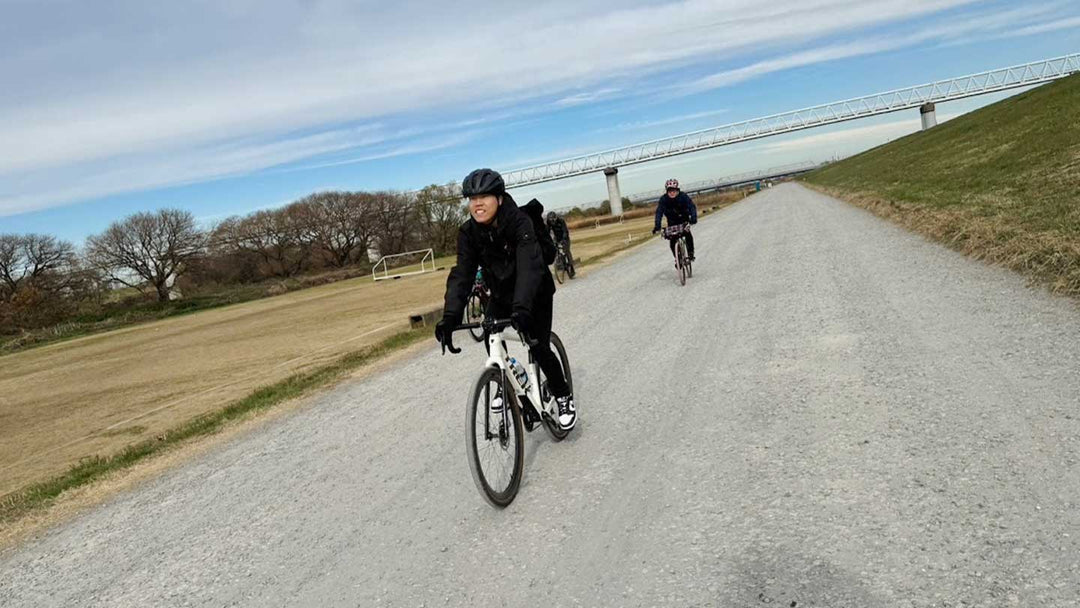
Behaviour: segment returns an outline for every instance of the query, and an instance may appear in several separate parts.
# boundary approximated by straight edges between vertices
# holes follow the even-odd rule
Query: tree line
[[[104,232],[88,237],[82,247],[46,234],[0,234],[0,334],[43,327],[60,322],[88,304],[100,304],[115,287],[127,287],[147,298],[166,303],[181,290],[257,282],[273,277],[286,278],[307,272],[360,266],[367,271],[378,256],[431,247],[439,254],[455,253],[457,228],[467,217],[467,210],[451,184],[429,186],[417,192],[380,191],[376,192],[328,191],[314,193],[280,208],[261,210],[228,218],[208,227],[200,226],[191,212],[175,209],[137,213],[112,223]]]

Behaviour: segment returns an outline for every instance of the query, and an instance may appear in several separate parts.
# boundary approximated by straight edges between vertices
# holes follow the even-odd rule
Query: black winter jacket
[[[547,222],[548,227],[552,233],[554,240],[558,243],[569,238],[569,231],[566,223],[561,217],[557,217],[552,221]]]
[[[532,313],[538,295],[551,295],[555,292],[554,282],[542,256],[532,221],[518,206],[509,194],[503,194],[503,201],[491,225],[481,225],[471,218],[459,228],[456,264],[449,273],[444,306],[444,319],[454,323],[460,322],[479,266],[483,267],[485,280],[497,301],[509,301],[514,312]]]
[[[697,211],[696,206],[685,192],[680,192],[673,200],[665,194],[660,197],[655,215],[654,228],[659,231],[661,223],[661,216],[666,216],[670,226],[686,223],[697,224]]]

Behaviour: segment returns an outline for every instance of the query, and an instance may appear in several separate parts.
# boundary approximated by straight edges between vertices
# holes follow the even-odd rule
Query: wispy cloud
[[[615,96],[621,90],[617,88],[605,88],[593,91],[580,93],[561,98],[555,101],[554,105],[558,107],[569,107],[592,103]]]
[[[1006,10],[998,10],[901,35],[875,36],[844,43],[825,45],[757,62],[738,68],[727,70],[701,78],[683,87],[681,93],[694,93],[733,85],[780,71],[848,58],[896,50],[930,42],[945,43],[977,32],[984,37],[1007,37],[1030,34],[1069,27],[1072,20],[1033,24],[1017,29],[1017,25],[1021,25],[1045,18],[1061,8],[1056,4],[1041,4]]]
[[[391,147],[383,150],[345,159],[287,168],[283,171],[302,171],[361,163],[374,160],[390,158],[412,154],[416,154],[449,148],[457,146],[473,139],[478,135],[475,131],[471,133],[461,133],[421,142]]]
[[[632,131],[687,122],[720,115],[730,111],[726,109],[718,109],[716,110],[706,111],[683,114],[654,120],[622,122],[610,127],[601,128],[596,130],[596,133],[614,131]]]

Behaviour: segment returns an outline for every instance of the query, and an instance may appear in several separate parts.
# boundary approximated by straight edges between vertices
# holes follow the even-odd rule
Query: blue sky
[[[673,2],[568,0],[539,3],[387,3],[332,1],[194,0],[172,3],[0,0],[0,232],[47,232],[77,242],[131,212],[175,206],[190,210],[207,225],[230,215],[284,204],[319,189],[410,189],[455,180],[479,165],[508,169],[835,100],[1080,51],[1080,4],[1070,0],[1015,2],[962,0],[750,0]],[[918,129],[918,112],[912,111],[625,168],[620,174],[624,194],[655,189],[670,175],[687,182],[763,167],[849,154]],[[607,197],[601,174],[522,189],[518,197],[539,196],[548,207],[561,208]],[[939,105],[938,115],[947,119],[999,98],[1000,94]]]

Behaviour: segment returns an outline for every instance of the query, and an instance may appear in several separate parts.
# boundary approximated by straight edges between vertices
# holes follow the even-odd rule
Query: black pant
[[[569,261],[569,265],[573,265],[573,259],[572,254],[570,248],[570,241],[568,237],[561,242],[561,244],[564,250]]]
[[[687,243],[687,252],[689,257],[693,258],[695,249],[694,244],[693,235],[689,232],[683,233]],[[670,239],[669,241],[672,254],[675,255],[675,250],[677,239]]]
[[[560,361],[550,344],[553,310],[553,294],[551,290],[541,288],[533,304],[532,317],[533,328],[531,326],[529,337],[538,343],[529,350],[547,379],[550,392],[557,397],[569,396],[571,392],[563,374]],[[493,299],[489,314],[498,319],[509,318],[512,308],[509,301]]]

